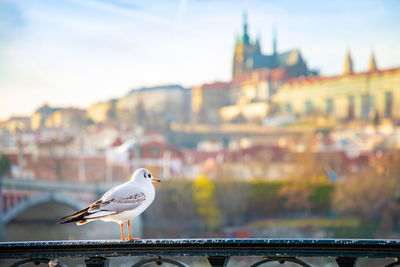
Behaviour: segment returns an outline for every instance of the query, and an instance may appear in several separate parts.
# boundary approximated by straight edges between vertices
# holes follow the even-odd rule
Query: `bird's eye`
[[[148,178],[152,177],[151,176],[150,172],[148,175]]]

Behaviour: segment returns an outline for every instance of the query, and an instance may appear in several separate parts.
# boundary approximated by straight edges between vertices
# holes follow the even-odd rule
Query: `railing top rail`
[[[44,241],[22,242],[0,242],[0,259],[23,258],[55,258],[68,257],[72,258],[89,257],[153,256],[257,256],[280,257],[284,256],[297,257],[362,257],[395,258],[400,257],[400,240],[396,239],[277,239],[254,238],[256,239],[145,239],[133,241],[101,240],[88,241],[84,240],[76,241]]]

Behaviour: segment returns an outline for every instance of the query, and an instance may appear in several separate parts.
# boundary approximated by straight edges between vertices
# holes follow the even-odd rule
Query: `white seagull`
[[[130,220],[139,215],[152,203],[155,197],[155,190],[152,182],[160,182],[160,180],[153,177],[147,169],[141,168],[134,172],[129,181],[125,183],[112,188],[104,194],[101,198],[84,209],[73,214],[60,219],[60,224],[72,222],[76,222],[78,226],[98,219],[108,222],[115,222],[120,224],[121,230],[121,240],[136,240],[131,237]],[[123,226],[123,222],[127,222],[128,230],[128,238],[124,238]]]

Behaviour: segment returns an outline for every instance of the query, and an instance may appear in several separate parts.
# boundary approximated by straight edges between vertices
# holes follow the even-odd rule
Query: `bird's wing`
[[[92,213],[92,215],[88,215],[91,217],[98,217],[93,213],[96,213],[96,215],[113,213],[113,214],[128,210],[134,209],[141,205],[146,198],[146,196],[141,188],[131,183],[126,183],[110,190],[100,199],[89,206],[88,213]]]
[[[105,193],[103,195],[101,198],[102,199],[106,199],[112,194],[116,191],[120,189],[120,188],[125,186],[130,182],[126,182],[126,183],[121,184],[110,189]]]

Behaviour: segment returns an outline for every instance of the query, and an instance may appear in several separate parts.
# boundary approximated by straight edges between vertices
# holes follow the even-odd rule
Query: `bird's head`
[[[153,177],[150,171],[144,168],[139,168],[141,169],[137,169],[133,174],[131,178],[131,180],[139,181],[154,182],[162,182],[158,179]]]

